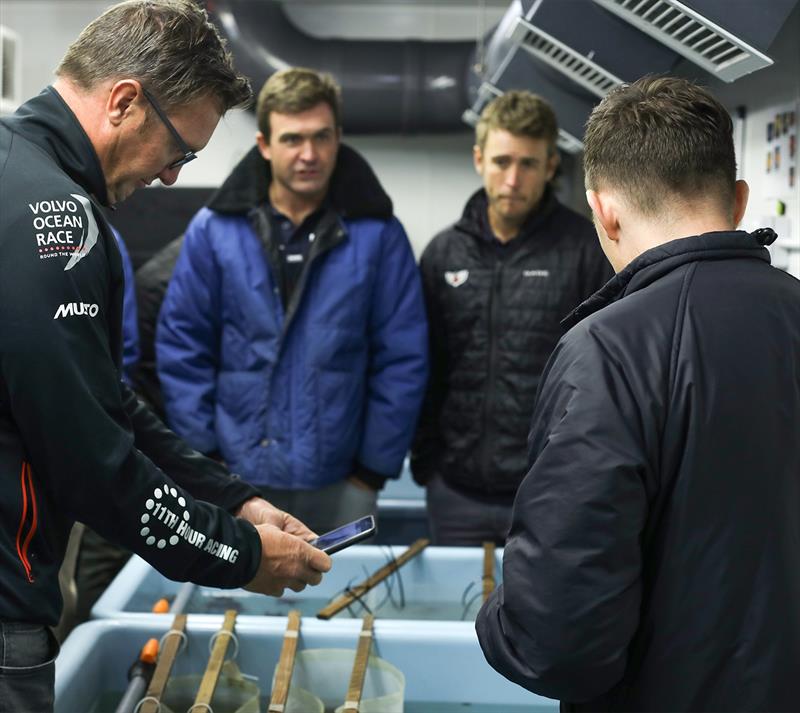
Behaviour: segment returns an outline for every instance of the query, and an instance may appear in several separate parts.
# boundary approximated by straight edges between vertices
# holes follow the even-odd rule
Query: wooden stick
[[[197,709],[208,712],[217,685],[220,673],[230,641],[233,637],[233,631],[237,614],[236,610],[226,610],[223,625],[219,631],[193,705],[189,710]]]
[[[495,579],[494,575],[495,567],[495,543],[487,541],[483,543],[484,556],[483,563],[483,602],[487,601],[495,587]]]
[[[325,620],[329,619],[347,607],[374,587],[422,551],[429,543],[428,539],[423,538],[416,541],[403,552],[399,557],[383,566],[363,582],[351,588],[344,594],[318,612],[317,617]]]
[[[288,620],[276,673],[268,709],[268,713],[283,713],[286,704],[296,656],[301,619],[299,610],[291,610],[288,615]]]
[[[373,637],[374,615],[368,614],[364,619],[352,671],[344,707],[344,713],[358,713]]]
[[[166,640],[159,654],[156,667],[141,706],[140,713],[157,713],[160,707],[160,702],[171,672],[173,664],[180,647],[181,641],[185,638],[183,634],[186,624],[186,614],[179,614],[174,617],[171,629],[167,633]]]

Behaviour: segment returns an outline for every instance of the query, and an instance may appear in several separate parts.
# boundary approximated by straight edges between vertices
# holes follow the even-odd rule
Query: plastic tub
[[[358,603],[336,615],[337,619],[363,616],[368,610],[380,619],[464,621],[471,627],[482,601],[483,548],[453,548],[429,547],[363,597],[363,605]],[[288,592],[280,600],[240,590],[223,590],[198,586],[189,601],[186,613],[217,614],[234,607],[243,616],[286,616],[291,609],[299,609],[304,617],[311,617],[348,587],[363,581],[370,574],[404,551],[405,547],[356,545],[333,555],[333,569],[325,575],[321,584],[298,593]],[[150,614],[154,602],[162,598],[173,599],[181,585],[166,578],[138,557],[133,557],[94,606],[92,613],[93,618],[109,618]],[[495,552],[495,576],[499,584],[502,570],[502,548]]]
[[[463,710],[464,704],[470,704],[469,713],[555,713],[559,708],[557,702],[530,693],[506,680],[489,667],[480,650],[476,635],[471,628],[446,622],[429,622],[423,631],[411,628],[405,622],[377,620],[375,624],[372,653],[403,672],[405,679],[404,713],[442,713]],[[76,628],[65,642],[56,664],[56,713],[112,713],[127,684],[126,672],[147,638],[160,638],[169,628],[172,619],[163,616],[152,615],[136,619],[93,621]],[[280,654],[286,620],[279,617],[259,620],[238,621],[236,627],[239,649],[236,661],[243,674],[257,676],[260,689],[265,696]],[[209,655],[209,639],[222,623],[221,616],[190,616],[186,628],[188,645],[176,658],[172,674],[177,676],[203,672]],[[356,648],[361,628],[360,620],[324,621],[302,619],[298,651],[317,648]]]

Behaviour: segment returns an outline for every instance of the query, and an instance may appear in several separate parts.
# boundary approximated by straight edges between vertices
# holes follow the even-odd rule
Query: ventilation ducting
[[[798,0],[519,0],[513,0],[496,30],[489,35],[480,57],[481,77],[475,73],[476,42],[383,41],[323,39],[304,34],[287,18],[282,3],[271,0],[205,0],[210,14],[228,40],[239,70],[250,77],[256,92],[273,72],[291,66],[307,66],[332,73],[343,88],[343,126],[352,133],[399,133],[453,131],[474,120],[491,96],[513,89],[528,89],[546,98],[555,109],[562,131],[559,145],[570,153],[580,149],[584,125],[593,106],[614,87],[647,74],[670,73],[686,57],[714,75],[729,81],[772,63],[765,53]]]
[[[760,51],[677,0],[593,0],[599,5],[628,22],[723,81],[731,82],[745,75],[773,64],[772,60]],[[766,3],[751,2],[754,6],[759,7]],[[735,3],[731,3],[731,11],[736,12]]]
[[[510,38],[532,55],[556,69],[575,82],[601,98],[616,86],[621,84],[622,80],[596,63],[580,54],[564,43],[533,25],[522,18],[518,18]]]
[[[542,96],[554,107],[560,127],[559,147],[570,154],[581,151],[585,123],[596,101],[624,81],[630,81],[643,74],[667,71],[679,60],[679,56],[589,0],[527,0],[514,0],[487,45],[486,62],[488,69],[484,85],[470,108],[464,115],[464,121],[474,122],[485,104],[495,94],[514,89],[527,89]]]
[[[623,82],[629,82],[645,74],[668,72],[680,58],[674,51],[653,40],[616,16],[609,13],[590,0],[529,0],[520,4],[521,11],[509,30],[509,40],[560,74],[564,81],[573,82],[596,98],[603,98],[609,91]]]
[[[250,78],[255,92],[259,91],[269,76],[278,70],[294,66],[302,66],[332,73],[342,89],[343,125],[346,131],[359,134],[382,133],[442,132],[462,129],[461,114],[470,101],[468,95],[475,55],[475,41],[384,41],[325,39],[313,37],[301,31],[287,18],[282,3],[269,0],[207,0],[208,13],[228,40],[238,70]]]

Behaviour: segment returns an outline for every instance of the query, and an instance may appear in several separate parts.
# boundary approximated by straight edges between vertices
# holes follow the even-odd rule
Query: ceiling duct
[[[590,0],[514,0],[487,46],[487,79],[470,109],[464,115],[464,121],[473,122],[491,96],[512,89],[527,89],[544,97],[555,109],[560,127],[559,148],[573,154],[581,150],[585,123],[594,105],[614,87],[648,73],[667,72],[680,59],[679,55],[603,9]]]
[[[576,85],[572,85],[578,92],[568,90],[563,83],[557,83],[543,71],[546,66],[535,61],[533,56],[520,50],[520,43],[511,38],[523,11],[521,0],[514,0],[511,4],[486,45],[484,60],[486,71],[486,80],[471,92],[474,97],[471,107],[462,114],[462,120],[473,126],[477,123],[481,112],[488,102],[507,91],[515,89],[526,89],[540,95],[552,105],[557,115],[559,127],[558,147],[568,153],[579,153],[582,149],[583,125],[594,103],[594,98]]]
[[[531,54],[555,68],[580,85],[602,98],[612,89],[622,83],[622,80],[596,63],[577,52],[567,45],[520,17],[517,21],[510,38]]]
[[[684,3],[677,0],[593,0],[599,5],[656,39],[723,81],[730,82],[759,69],[770,66],[774,63],[765,53],[798,0],[781,0],[733,2],[729,0],[688,0]]]
[[[227,38],[238,70],[249,77],[256,93],[275,71],[294,66],[303,66],[331,73],[342,88],[343,127],[350,133],[400,133],[452,131],[463,127],[461,120],[463,109],[469,102],[468,94],[475,54],[475,42],[457,41],[364,41],[316,38],[302,32],[287,18],[282,3],[269,0],[207,0],[208,13]]]
[[[744,75],[772,64],[773,60],[676,0],[594,0],[600,5],[666,45],[712,74],[729,83]]]
[[[599,98],[604,97],[609,91],[623,82],[632,81],[645,74],[668,72],[680,58],[673,50],[653,40],[616,16],[607,12],[590,0],[522,0],[522,11],[511,30],[511,40],[540,61],[545,63]]]
[[[487,68],[486,79],[470,108],[462,117],[469,123],[474,123],[483,107],[496,94],[513,89],[527,89],[542,96],[554,107],[560,127],[558,146],[566,152],[575,153],[581,150],[585,122],[597,100],[618,84],[647,72],[665,71],[678,60],[678,56],[588,0],[540,0],[534,1],[514,0],[487,45],[485,64]],[[634,52],[637,62],[630,62]]]

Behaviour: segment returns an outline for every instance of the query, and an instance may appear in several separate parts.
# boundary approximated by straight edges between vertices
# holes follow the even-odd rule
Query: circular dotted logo
[[[188,521],[190,516],[189,512],[185,509],[186,501],[174,487],[165,486],[162,488],[156,487],[153,492],[153,497],[146,500],[145,505],[146,512],[142,514],[140,535],[145,539],[145,543],[149,546],[154,546],[158,549],[163,549],[169,545],[174,546],[181,540],[177,533],[170,536],[158,537],[152,530],[160,524],[159,530],[170,526],[170,521],[174,521],[182,511],[183,520]]]

